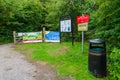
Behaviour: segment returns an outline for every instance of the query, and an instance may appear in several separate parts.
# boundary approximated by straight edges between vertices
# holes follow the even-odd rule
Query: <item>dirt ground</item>
[[[16,51],[13,49],[13,44],[7,44],[3,45],[0,45],[0,80],[57,80],[55,71],[51,66],[44,62],[37,62],[33,63],[29,62],[23,54],[19,54],[21,53]]]

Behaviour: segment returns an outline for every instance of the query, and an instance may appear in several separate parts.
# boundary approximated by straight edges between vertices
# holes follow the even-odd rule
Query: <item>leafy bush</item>
[[[110,44],[110,50],[111,52],[111,48],[115,47],[119,47],[120,49],[120,33],[119,35],[120,29],[120,15],[117,13],[120,13],[120,8],[118,7],[120,3],[120,1],[116,0],[112,1],[114,0],[106,0],[104,1],[96,0],[96,5],[95,3],[96,7],[98,4],[98,6],[97,10],[93,11],[90,16],[90,20],[91,18],[89,25],[89,31],[87,33],[90,39],[91,38],[100,38],[106,40],[107,43]]]
[[[112,52],[109,56],[110,59],[108,69],[110,73],[110,79],[113,80],[120,80],[120,65],[119,67],[120,61],[120,49],[114,48]]]

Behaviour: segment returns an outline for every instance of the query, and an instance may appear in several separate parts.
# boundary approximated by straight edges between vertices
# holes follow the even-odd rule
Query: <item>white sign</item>
[[[60,21],[60,28],[61,32],[71,32],[71,20],[64,20]]]

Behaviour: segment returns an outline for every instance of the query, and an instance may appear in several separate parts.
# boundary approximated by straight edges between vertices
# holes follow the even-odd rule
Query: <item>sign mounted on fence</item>
[[[42,31],[40,32],[30,32],[22,33],[23,37],[23,43],[38,42],[42,42]]]
[[[14,43],[19,42],[28,43],[41,42],[60,42],[60,32],[54,31],[45,31],[45,29],[42,33],[42,31],[38,32],[20,32],[16,33],[16,31],[13,31]]]
[[[60,42],[60,32],[50,31],[45,31],[45,42]]]
[[[18,33],[17,35],[18,37],[22,37],[23,35],[23,33]]]

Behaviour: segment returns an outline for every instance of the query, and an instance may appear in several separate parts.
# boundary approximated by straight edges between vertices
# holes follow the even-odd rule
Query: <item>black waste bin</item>
[[[106,44],[104,40],[98,39],[92,39],[94,40],[90,40],[89,50],[88,63],[88,68],[91,73],[96,77],[105,77],[106,75]]]

